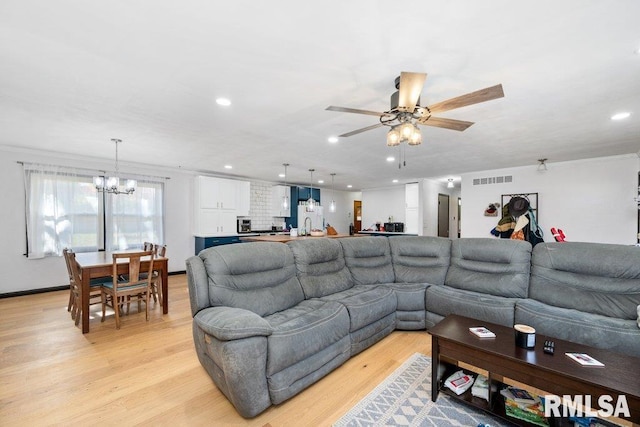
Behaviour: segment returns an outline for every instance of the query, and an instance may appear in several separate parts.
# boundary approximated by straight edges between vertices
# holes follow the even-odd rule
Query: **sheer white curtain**
[[[164,183],[157,180],[147,179],[137,179],[137,187],[134,193],[129,195],[118,195],[108,194],[105,201],[106,233],[106,250],[111,251],[142,247],[145,241],[162,244],[164,240]]]
[[[49,165],[31,164],[23,164],[26,198],[27,254],[28,258],[41,258],[45,256],[58,256],[62,254],[62,248],[69,247],[77,250],[94,251],[98,249],[100,224],[99,223],[99,201],[90,176],[82,175],[71,169]]]

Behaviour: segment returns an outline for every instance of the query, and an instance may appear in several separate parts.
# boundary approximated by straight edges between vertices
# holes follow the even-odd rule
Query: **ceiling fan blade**
[[[325,109],[331,111],[333,111],[344,112],[362,114],[371,115],[379,117],[384,115],[385,113],[380,112],[376,112],[368,110],[355,109],[351,108],[334,106],[330,106]]]
[[[428,106],[429,111],[432,113],[448,111],[454,109],[503,97],[504,93],[501,84],[483,89],[441,102]]]
[[[421,118],[418,122],[423,125],[431,126],[449,129],[459,131],[463,131],[475,123],[471,122],[453,119],[442,118],[430,116],[425,117],[427,118]]]
[[[425,73],[401,72],[399,87],[398,110],[413,112],[420,97],[427,74]]]
[[[341,137],[347,137],[360,133],[377,128],[383,126],[383,124],[381,123],[377,123],[377,124],[356,130],[340,135],[338,136]]]

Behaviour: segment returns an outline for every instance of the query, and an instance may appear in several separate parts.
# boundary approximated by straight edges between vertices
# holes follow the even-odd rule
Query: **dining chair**
[[[74,319],[77,326],[81,317],[82,309],[82,277],[76,261],[76,254],[70,249],[64,247],[63,254],[69,275],[70,287],[70,298],[68,310],[71,314],[72,319]],[[110,277],[95,278],[90,280],[90,292],[89,296],[90,304],[95,304],[100,302],[95,299],[101,300],[101,287],[104,282],[110,280]],[[94,302],[90,302],[93,298]]]
[[[163,299],[162,290],[162,276],[158,270],[154,270],[152,276],[151,284],[152,290],[152,295],[155,303],[159,302],[162,306],[162,297]],[[166,245],[154,244],[153,249],[155,257],[160,257],[162,258],[166,256]]]
[[[112,272],[112,280],[102,284],[102,317],[101,321],[104,322],[106,315],[106,306],[110,305],[113,309],[115,313],[116,325],[116,329],[120,329],[120,316],[121,306],[126,302],[128,308],[132,298],[136,298],[138,303],[138,311],[140,311],[142,298],[144,298],[145,304],[146,318],[147,322],[149,318],[149,300],[151,289],[151,281],[153,269],[154,250],[147,251],[116,253],[112,254],[113,259]],[[128,271],[125,275],[118,274],[118,269],[119,259],[121,263],[126,262],[128,267]],[[141,263],[143,257],[149,257],[150,261],[147,268],[143,271],[141,269]]]

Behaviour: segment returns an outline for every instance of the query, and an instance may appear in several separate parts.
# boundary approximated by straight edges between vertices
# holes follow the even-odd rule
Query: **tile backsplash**
[[[282,226],[284,218],[272,216],[272,191],[273,183],[254,181],[250,181],[250,208],[248,217],[240,217],[251,219],[251,225],[253,230],[270,230],[273,225]]]

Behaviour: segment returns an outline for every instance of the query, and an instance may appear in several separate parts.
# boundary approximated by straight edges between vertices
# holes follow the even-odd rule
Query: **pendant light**
[[[286,211],[287,210],[289,210],[290,204],[289,206],[289,201],[288,190],[285,190],[285,194],[283,195],[282,202],[282,209]],[[284,169],[285,169],[284,173],[285,183],[285,188],[287,185],[287,167],[290,165],[287,163],[283,163]]]
[[[313,198],[313,173],[316,169],[309,169],[310,175],[311,176],[310,181],[310,196],[306,203],[306,211],[310,212],[314,211],[316,206],[316,202]]]
[[[334,199],[334,178],[336,174],[337,173],[332,173],[330,174],[332,177],[332,199],[329,207],[329,211],[333,213],[334,212],[336,212],[336,203]]]

